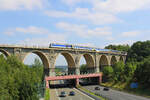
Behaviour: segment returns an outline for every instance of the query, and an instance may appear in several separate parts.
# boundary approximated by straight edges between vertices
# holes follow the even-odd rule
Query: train
[[[104,49],[92,47],[82,46],[75,45],[67,44],[51,43],[49,44],[49,48],[54,48],[52,47],[59,48],[65,48],[78,49],[91,50],[97,51],[110,52],[117,52],[115,53],[120,52],[122,51],[108,49]]]

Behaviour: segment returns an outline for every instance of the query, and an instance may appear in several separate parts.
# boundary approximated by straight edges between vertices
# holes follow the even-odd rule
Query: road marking
[[[92,100],[96,100],[87,95],[83,93],[75,88],[72,88],[77,91],[79,92],[77,93],[79,93],[90,98]]]

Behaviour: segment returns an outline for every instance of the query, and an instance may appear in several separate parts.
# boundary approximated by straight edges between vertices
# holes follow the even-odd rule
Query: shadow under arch
[[[49,69],[50,67],[49,61],[45,54],[40,51],[32,51],[28,53],[27,53],[23,59],[23,63],[24,61],[27,56],[28,55],[32,53],[38,55],[40,58],[44,66],[44,69]]]
[[[114,56],[112,56],[111,59],[111,66],[113,66],[117,61],[116,57]]]
[[[120,56],[120,57],[119,61],[123,61],[124,62],[123,56]]]
[[[85,57],[86,64],[88,68],[94,67],[94,61],[93,57],[89,54],[85,53],[87,54],[83,54],[84,59]]]
[[[99,62],[100,70],[101,71],[102,71],[104,66],[108,66],[109,64],[109,63],[108,59],[106,55],[102,55],[100,58]]]
[[[86,68],[81,69],[83,70],[80,69],[80,72],[81,74],[86,73],[94,73],[95,71],[94,60],[93,56],[87,53],[83,54],[82,54],[81,58],[80,56],[80,62],[82,57],[85,59],[86,63]]]
[[[11,55],[6,51],[6,50],[0,49],[0,52],[6,56],[7,57]]]

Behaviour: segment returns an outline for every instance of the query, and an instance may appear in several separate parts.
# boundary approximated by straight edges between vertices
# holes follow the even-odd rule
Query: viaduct
[[[52,48],[46,47],[30,46],[26,46],[8,45],[0,45],[0,52],[2,52],[6,57],[11,55],[15,55],[16,56],[23,62],[24,62],[24,60],[28,54],[33,53],[39,56],[41,59],[43,63],[44,67],[44,72],[46,76],[55,76],[54,72],[56,59],[57,59],[58,55],[60,55],[60,54],[64,56],[68,64],[68,73],[73,73],[76,75],[80,75],[80,68],[79,70],[80,64],[80,60],[82,56],[85,58],[87,67],[90,71],[91,69],[93,73],[99,73],[103,67],[103,66],[110,65],[110,66],[114,64],[115,64],[115,62],[121,61],[125,62],[127,54],[123,52],[119,52],[103,51],[99,51],[81,49],[63,48]]]

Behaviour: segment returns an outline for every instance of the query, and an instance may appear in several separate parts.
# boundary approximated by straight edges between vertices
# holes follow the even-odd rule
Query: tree
[[[126,51],[127,52],[130,48],[131,47],[127,44],[128,45],[109,45],[105,47],[105,49],[109,49],[122,51]]]
[[[142,42],[140,41],[139,41],[135,43],[131,46],[131,48],[128,53],[128,56],[127,57],[129,62],[131,60],[141,62],[139,61],[145,60],[143,59],[149,56],[150,56],[150,40],[147,41]]]
[[[119,81],[124,81],[124,67],[125,65],[123,61],[120,61],[116,63],[113,65],[114,72],[113,75],[114,79],[116,82]]]
[[[103,69],[103,73],[106,79],[110,80],[108,81],[112,80],[113,75],[114,71],[112,67],[110,66],[105,66]]]
[[[138,64],[135,74],[135,76],[137,80],[143,87],[148,88],[146,87],[150,88],[149,83],[150,85],[150,55],[149,57],[144,59],[143,61]]]
[[[131,62],[133,63],[130,62],[127,62],[125,65],[124,69],[125,81],[128,81],[126,80],[131,81],[129,80],[133,79],[136,68],[137,67],[135,63]]]
[[[36,70],[37,67],[32,68],[25,65],[18,60],[17,57],[13,56],[7,57],[7,59],[6,59],[2,56],[0,56],[0,89],[0,100],[37,100],[38,98],[38,91],[37,84],[41,82],[41,78],[39,76],[40,70]]]

